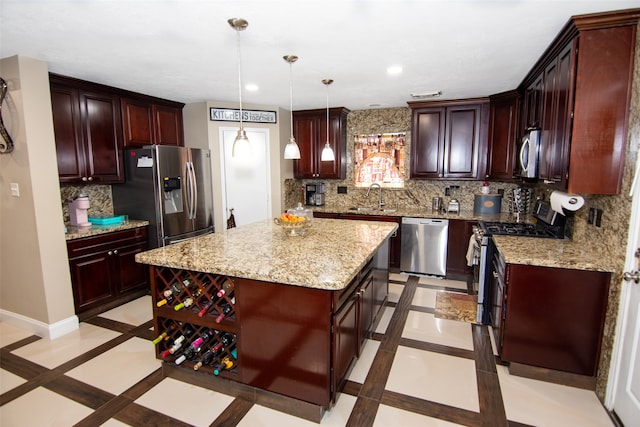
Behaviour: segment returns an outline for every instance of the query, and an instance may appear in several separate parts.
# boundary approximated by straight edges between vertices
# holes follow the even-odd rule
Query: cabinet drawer
[[[117,231],[110,233],[73,240],[67,243],[68,256],[70,259],[81,256],[101,251],[110,250],[142,242],[146,242],[147,236],[147,231],[146,227],[139,227],[139,228]]]

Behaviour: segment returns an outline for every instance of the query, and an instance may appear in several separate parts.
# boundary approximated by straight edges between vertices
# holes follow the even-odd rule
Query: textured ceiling
[[[243,102],[289,108],[289,66],[281,56],[294,53],[300,58],[293,66],[294,109],[321,108],[325,106],[327,91],[321,79],[333,78],[329,91],[331,105],[359,109],[405,106],[412,93],[442,91],[442,99],[480,97],[515,88],[572,15],[637,7],[639,1],[613,0],[325,0],[231,0],[227,1],[161,0],[0,0],[0,58],[17,54],[47,61],[50,71],[186,103],[208,100],[238,102],[237,34],[227,23],[227,18],[240,17],[250,22],[247,30],[240,33],[243,83],[259,85],[256,92],[243,91]],[[385,70],[392,65],[402,65],[402,74],[389,76]]]

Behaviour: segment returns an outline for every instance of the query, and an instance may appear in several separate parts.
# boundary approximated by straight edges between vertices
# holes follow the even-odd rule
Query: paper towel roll
[[[579,209],[584,205],[584,201],[583,197],[577,195],[573,195],[557,191],[553,191],[550,196],[550,200],[551,208],[555,211],[563,215],[564,215],[563,209],[570,211],[575,211]]]

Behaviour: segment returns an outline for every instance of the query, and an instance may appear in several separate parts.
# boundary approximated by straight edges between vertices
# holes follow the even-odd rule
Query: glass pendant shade
[[[301,157],[300,151],[293,134],[293,100],[292,77],[292,64],[297,61],[298,57],[294,55],[286,55],[282,58],[290,64],[290,128],[291,132],[289,142],[286,144],[284,152],[284,159],[300,159]]]
[[[328,91],[329,85],[333,83],[333,79],[325,79],[321,82],[326,85],[327,89],[327,93],[326,118],[326,142],[321,154],[321,161],[335,161],[335,155],[329,141],[330,137],[329,131],[330,127],[329,116],[329,93]]]
[[[238,131],[235,139],[232,146],[232,157],[237,157],[246,158],[252,156],[252,151],[250,142],[243,127],[238,130]]]

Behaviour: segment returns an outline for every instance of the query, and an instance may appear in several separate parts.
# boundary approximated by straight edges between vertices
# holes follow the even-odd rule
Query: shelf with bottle
[[[169,313],[173,312],[178,316],[174,318],[186,321],[192,315],[201,318],[203,323],[208,324],[213,323],[229,326],[235,324],[235,298],[234,294],[235,286],[233,279],[228,276],[158,267],[156,271],[156,284],[154,292],[154,301],[158,315],[166,317],[175,317]]]
[[[156,348],[156,357],[167,363],[178,365],[184,368],[209,374],[234,377],[238,373],[237,366],[236,334],[195,324],[178,321],[174,319],[159,317],[157,321],[160,332],[153,341]]]

